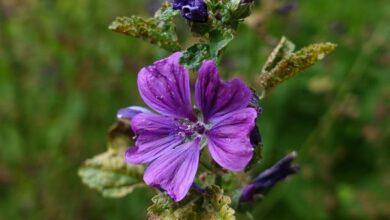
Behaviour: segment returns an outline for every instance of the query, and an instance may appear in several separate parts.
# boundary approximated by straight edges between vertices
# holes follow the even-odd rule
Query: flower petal
[[[126,153],[126,160],[128,163],[135,164],[147,163],[154,160],[161,155],[166,151],[175,147],[183,142],[183,137],[178,135],[176,131],[177,127],[176,123],[174,119],[170,117],[162,116],[150,113],[139,113],[132,119],[131,124],[132,129],[136,136],[135,147],[129,148]]]
[[[136,115],[140,113],[149,113],[151,112],[147,109],[142,107],[136,106],[129,106],[131,107],[122,108],[118,110],[117,114],[117,118],[120,119],[126,119],[130,120]]]
[[[158,61],[152,65],[141,69],[138,75],[138,88],[141,96],[147,105],[148,105],[153,109],[162,114],[179,118],[188,118],[192,120],[196,120],[195,116],[192,111],[192,107],[189,83],[189,75],[187,70],[183,66],[178,63],[182,53],[177,52],[166,58]]]
[[[144,176],[144,180],[146,184],[161,188],[166,191],[169,196],[175,201],[179,201],[183,199],[189,190],[194,180],[198,166],[200,150],[200,138],[196,138],[193,142],[186,143],[178,146],[167,151],[163,155],[152,162],[146,170]]]
[[[206,61],[201,65],[195,87],[195,97],[197,105],[203,113],[206,124],[212,117],[218,117],[233,111],[247,107],[250,101],[252,93],[251,91],[241,80],[237,79],[226,81],[220,80],[219,74],[216,66],[213,61]]]
[[[253,148],[250,141],[250,134],[255,125],[255,121],[257,114],[253,108],[247,108],[235,111],[220,117],[214,118],[211,122],[213,126],[210,130],[205,133],[208,138],[208,148],[212,157],[219,165],[228,170],[237,171],[243,170],[252,158],[253,154]]]

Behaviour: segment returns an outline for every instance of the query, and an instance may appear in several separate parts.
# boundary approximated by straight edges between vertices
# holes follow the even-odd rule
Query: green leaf
[[[235,219],[235,211],[230,206],[231,202],[231,198],[223,194],[223,190],[217,186],[213,185],[206,188],[203,194],[193,190],[187,195],[185,199],[177,203],[176,203],[164,193],[160,193],[152,198],[153,205],[148,208],[148,213],[149,219],[189,219],[200,220],[204,219],[217,220],[228,220]]]
[[[110,30],[128,35],[134,37],[142,39],[169,51],[177,51],[181,49],[177,36],[175,29],[175,25],[173,20],[176,15],[178,15],[178,11],[172,9],[171,5],[169,3],[165,3],[159,11],[158,10],[153,18],[145,19],[137,16],[125,17],[119,17],[115,19],[109,27]]]
[[[209,34],[210,56],[214,59],[215,59],[219,61],[220,55],[222,55],[223,50],[234,38],[234,34],[232,31],[228,30],[215,30],[209,33]]]
[[[83,166],[79,170],[79,175],[82,179],[83,183],[87,185],[91,188],[95,189],[101,192],[103,196],[107,197],[118,198],[123,197],[132,192],[137,187],[143,186],[142,180],[143,168],[142,166],[138,166],[128,165],[124,160],[124,151],[115,151],[110,149],[106,152],[98,155],[86,161]]]
[[[144,186],[142,179],[144,169],[143,166],[130,165],[126,163],[124,157],[126,149],[131,143],[131,130],[128,122],[120,120],[111,127],[108,134],[109,140],[109,149],[105,152],[85,161],[79,170],[78,173],[81,178],[83,183],[89,186],[90,188],[95,189],[102,193],[102,195],[106,197],[117,198],[123,197],[132,192],[135,188]]]
[[[313,44],[306,47],[294,53],[292,53],[294,47],[293,44],[283,37],[281,41],[276,48],[271,54],[266,63],[260,75],[259,80],[262,91],[262,98],[268,92],[283,82],[291,78],[300,72],[322,59],[333,51],[336,47],[336,45],[332,43],[323,43]]]
[[[206,60],[214,60],[217,64],[219,61],[221,56],[224,49],[234,38],[234,33],[229,30],[215,30],[208,33],[209,44],[203,43],[199,43],[192,46],[185,51],[184,51],[183,55],[180,62],[190,69],[198,69],[202,62]]]
[[[209,51],[209,46],[210,45],[198,43],[200,44],[195,44],[184,51],[180,61],[181,63],[182,64],[186,66],[186,68],[194,70],[198,69],[202,62],[210,58]]]

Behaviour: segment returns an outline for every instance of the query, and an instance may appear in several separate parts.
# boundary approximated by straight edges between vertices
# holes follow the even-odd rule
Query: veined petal
[[[186,143],[170,149],[163,154],[163,155],[152,162],[145,171],[144,180],[146,184],[162,188],[173,200],[178,201],[183,199],[189,190],[194,180],[198,166],[200,150],[200,138],[196,138],[193,142]]]
[[[192,110],[189,76],[188,72],[183,66],[178,63],[182,53],[177,52],[166,58],[158,61],[152,65],[141,69],[138,75],[138,88],[141,96],[147,105],[148,105],[153,109],[162,114],[178,118],[187,118],[191,120],[197,120]]]
[[[122,108],[118,110],[117,114],[117,118],[120,119],[126,119],[130,120],[136,115],[140,113],[149,113],[151,112],[147,109],[143,107],[137,106],[129,106],[131,107]]]
[[[248,106],[251,98],[252,92],[241,80],[237,79],[226,81],[221,80],[216,66],[213,61],[206,61],[201,65],[195,87],[195,97],[196,103],[202,112],[206,123],[212,118],[221,116],[236,110],[242,109]]]
[[[251,108],[247,108],[238,110],[217,118],[211,119],[212,128],[205,133],[208,138],[208,148],[212,157],[219,165],[228,170],[237,171],[243,170],[250,161],[253,155],[253,148],[250,139],[250,134],[255,125],[255,121],[257,114],[255,109]]]
[[[147,163],[154,160],[161,155],[166,151],[173,148],[182,143],[183,137],[180,136],[174,131],[178,128],[174,119],[170,117],[162,116],[150,113],[141,113],[134,116],[131,122],[131,126],[133,131],[136,135],[135,147],[129,148],[126,153],[126,160],[128,163],[135,164]]]

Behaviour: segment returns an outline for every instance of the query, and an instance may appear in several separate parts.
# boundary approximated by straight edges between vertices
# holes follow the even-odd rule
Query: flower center
[[[178,129],[177,131],[179,135],[186,138],[190,138],[194,136],[199,136],[203,135],[206,129],[205,126],[205,124],[199,121],[195,122],[185,119],[180,119],[182,120],[178,120]]]

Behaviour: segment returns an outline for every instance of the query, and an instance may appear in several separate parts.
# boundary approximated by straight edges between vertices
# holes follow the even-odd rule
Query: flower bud
[[[240,197],[240,202],[245,202],[252,201],[255,195],[262,193],[273,186],[278,182],[285,179],[289,176],[299,171],[299,166],[292,163],[297,156],[296,152],[293,152],[288,155],[279,161],[274,165],[270,168],[264,171],[259,175],[250,183],[241,190]]]
[[[203,23],[208,21],[208,17],[207,6],[203,0],[173,0],[173,9],[178,10],[180,10],[181,13],[183,17],[184,17],[188,20],[194,22],[199,22]]]

